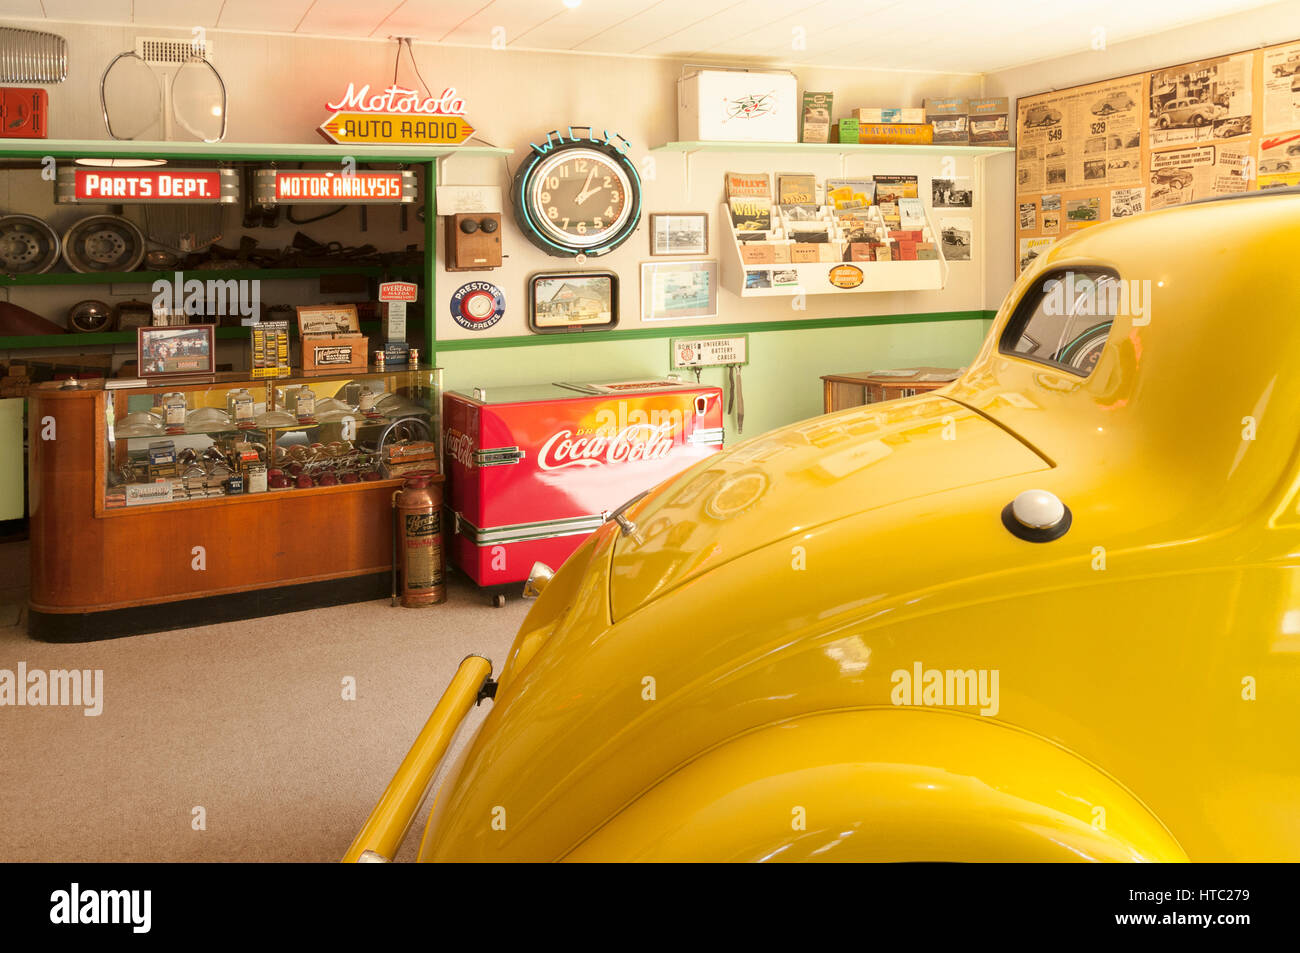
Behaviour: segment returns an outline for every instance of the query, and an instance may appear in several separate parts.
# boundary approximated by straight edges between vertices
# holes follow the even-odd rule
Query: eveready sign
[[[401,172],[357,172],[348,176],[331,172],[277,172],[275,196],[280,200],[311,199],[362,199],[369,200],[384,199],[401,200],[403,179]]]
[[[78,169],[75,178],[75,197],[79,200],[109,200],[136,199],[189,201],[204,200],[216,200],[220,198],[220,174],[216,171],[155,170],[133,170],[91,171]]]

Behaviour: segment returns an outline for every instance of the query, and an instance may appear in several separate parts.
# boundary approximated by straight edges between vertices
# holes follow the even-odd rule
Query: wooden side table
[[[906,376],[886,371],[876,371],[822,376],[824,397],[824,412],[828,413],[866,404],[906,397],[944,387],[959,376],[960,369],[924,366],[906,369],[912,372]]]

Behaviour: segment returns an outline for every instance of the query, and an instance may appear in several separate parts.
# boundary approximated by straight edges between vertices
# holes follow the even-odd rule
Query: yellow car
[[[1300,195],[1293,189],[1198,203],[1099,225],[1048,248],[1014,284],[980,352],[957,382],[929,394],[847,410],[773,431],[704,461],[637,500],[598,530],[552,578],[541,566],[529,585],[541,591],[497,677],[483,658],[467,658],[346,859],[390,860],[416,813],[455,727],[475,701],[494,695],[491,711],[441,785],[420,846],[421,860],[620,860],[1141,861],[1300,860],[1300,272],[1291,262],[1300,224]]]

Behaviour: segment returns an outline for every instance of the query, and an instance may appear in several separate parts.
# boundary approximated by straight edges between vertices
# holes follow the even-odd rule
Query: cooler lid
[[[566,382],[500,387],[476,388],[469,392],[455,392],[487,405],[494,405],[574,399],[584,396],[616,396],[620,394],[638,394],[697,390],[698,386],[676,378],[640,378],[631,380],[604,382]]]

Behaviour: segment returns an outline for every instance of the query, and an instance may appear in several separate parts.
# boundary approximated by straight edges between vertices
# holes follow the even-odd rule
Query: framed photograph
[[[641,266],[641,294],[642,316],[644,321],[676,320],[717,317],[718,263],[715,259],[694,261],[643,262]]]
[[[153,326],[137,328],[137,364],[139,376],[146,378],[173,377],[212,374],[214,370],[214,324],[157,327]]]
[[[529,328],[537,333],[575,332],[612,329],[618,324],[618,277],[612,272],[540,273],[529,280]]]
[[[650,215],[650,254],[656,256],[703,256],[708,254],[708,215],[704,213],[656,213]]]

